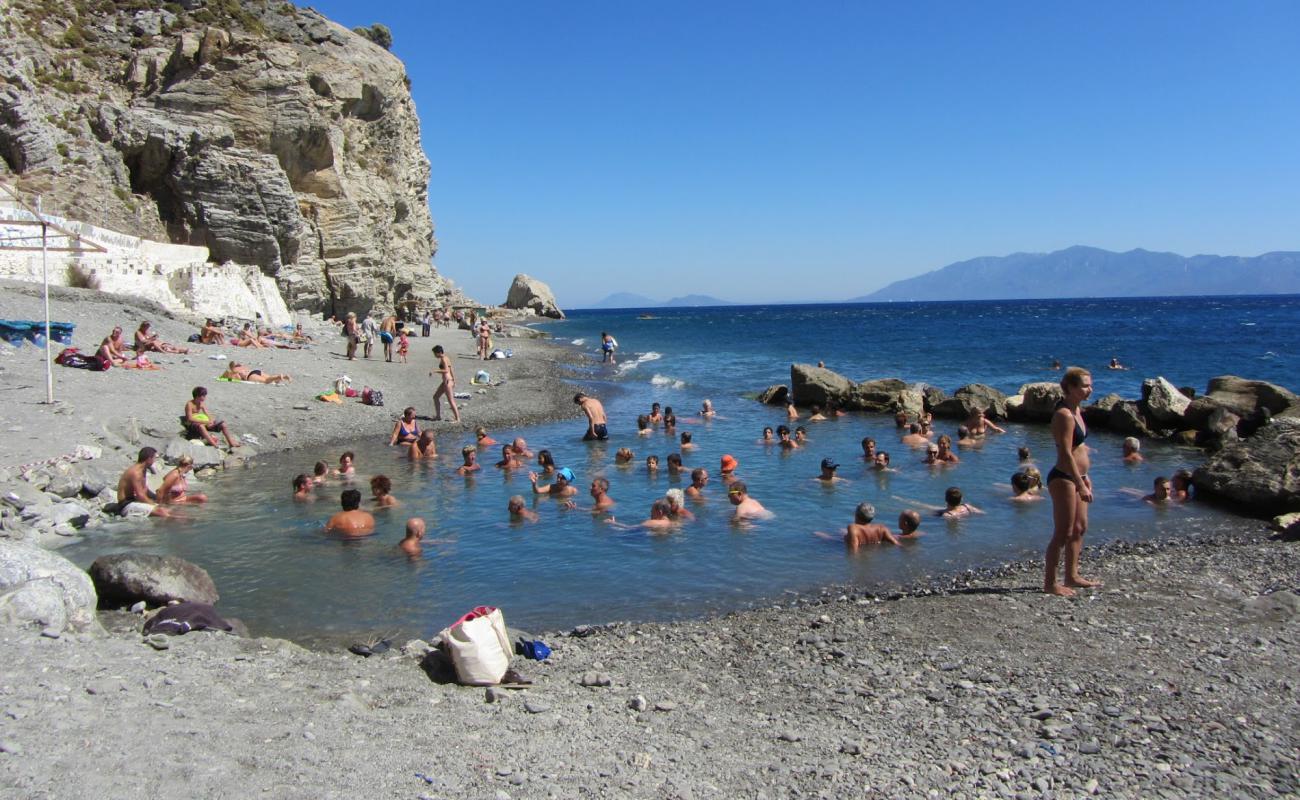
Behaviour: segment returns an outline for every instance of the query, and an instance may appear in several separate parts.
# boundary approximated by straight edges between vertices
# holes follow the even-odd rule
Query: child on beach
[[[398,346],[397,351],[400,363],[404,364],[408,362],[409,340],[407,332],[403,329],[400,333],[398,339]]]

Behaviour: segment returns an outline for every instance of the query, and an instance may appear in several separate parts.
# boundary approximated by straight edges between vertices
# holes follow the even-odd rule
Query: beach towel
[[[317,399],[326,402],[339,404],[343,404],[343,399],[337,392],[331,391],[329,392],[323,393],[317,396]]]

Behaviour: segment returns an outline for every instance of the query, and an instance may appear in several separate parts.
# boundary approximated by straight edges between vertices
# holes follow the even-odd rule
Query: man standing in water
[[[326,525],[326,530],[347,537],[357,537],[373,534],[375,522],[373,515],[360,509],[361,495],[359,490],[352,489],[342,491],[340,499],[342,510],[332,516]]]
[[[608,440],[607,419],[604,408],[600,401],[581,393],[574,395],[574,403],[579,405],[588,420],[588,427],[583,437],[583,441],[598,440]]]
[[[602,331],[601,336],[601,345],[603,356],[603,363],[616,363],[615,354],[618,345],[615,339],[607,332]]]
[[[734,515],[736,519],[757,519],[773,516],[758,501],[748,495],[746,485],[743,481],[738,480],[731,482],[728,492],[729,500],[735,508]]]
[[[441,420],[441,405],[440,398],[445,396],[452,412],[455,422],[460,423],[459,412],[454,399],[455,377],[453,365],[441,345],[435,345],[432,350],[437,362],[435,370],[441,377],[441,383],[433,393],[434,413],[434,421]],[[434,372],[430,372],[430,376],[434,375]]]

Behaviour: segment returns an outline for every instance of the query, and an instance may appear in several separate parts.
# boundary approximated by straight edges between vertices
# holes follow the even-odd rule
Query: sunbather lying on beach
[[[220,377],[224,379],[234,381],[269,384],[289,383],[292,377],[286,374],[267,374],[259,369],[252,369],[246,365],[237,362],[231,361],[226,371]]]

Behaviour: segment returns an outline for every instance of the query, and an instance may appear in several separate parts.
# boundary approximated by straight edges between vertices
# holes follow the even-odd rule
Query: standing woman
[[[433,352],[437,361],[436,372],[441,376],[442,382],[433,394],[434,412],[433,420],[442,420],[440,396],[446,396],[455,422],[460,423],[459,413],[454,398],[455,376],[452,364],[441,345],[433,346]],[[431,376],[435,373],[431,372]]]
[[[1087,475],[1090,465],[1086,444],[1087,432],[1079,408],[1092,392],[1092,379],[1089,372],[1079,367],[1070,367],[1060,379],[1064,397],[1056,406],[1051,421],[1051,434],[1056,447],[1056,463],[1047,475],[1047,483],[1053,506],[1054,532],[1046,552],[1044,592],[1061,596],[1074,596],[1074,589],[1100,586],[1101,582],[1084,579],[1078,572],[1083,538],[1087,528],[1088,505],[1093,499],[1092,485]],[[1064,580],[1058,584],[1057,569],[1064,551]]]

